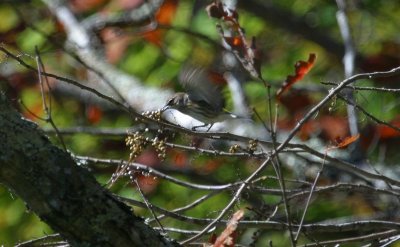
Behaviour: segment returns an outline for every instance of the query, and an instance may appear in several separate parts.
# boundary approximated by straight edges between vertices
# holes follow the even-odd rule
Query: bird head
[[[161,111],[164,111],[168,109],[176,109],[178,110],[183,108],[189,105],[190,104],[190,100],[188,94],[181,92],[177,92],[179,93],[176,93],[168,100],[166,105],[163,107]]]

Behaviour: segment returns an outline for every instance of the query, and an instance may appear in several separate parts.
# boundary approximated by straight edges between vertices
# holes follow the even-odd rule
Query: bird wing
[[[221,88],[221,87],[212,81],[210,76],[205,68],[189,65],[185,65],[182,69],[179,76],[179,80],[181,84],[184,88],[189,96],[190,100],[201,104],[208,105],[215,111],[220,112],[224,107],[225,103]]]

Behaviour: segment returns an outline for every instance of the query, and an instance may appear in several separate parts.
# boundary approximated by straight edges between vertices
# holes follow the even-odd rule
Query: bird
[[[186,92],[177,92],[167,101],[166,105],[162,108],[162,112],[168,109],[175,109],[186,115],[188,115],[204,124],[202,125],[192,127],[192,130],[196,130],[197,128],[209,126],[207,130],[208,132],[215,123],[225,121],[225,120],[239,118],[237,116],[224,109],[225,101],[222,92],[222,87],[212,80],[213,77],[206,68],[190,65],[185,65],[182,70],[178,78],[180,83]]]

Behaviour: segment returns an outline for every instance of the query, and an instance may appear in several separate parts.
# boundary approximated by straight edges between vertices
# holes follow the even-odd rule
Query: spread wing
[[[199,104],[207,105],[217,112],[221,111],[224,107],[224,98],[222,94],[221,87],[215,83],[212,82],[211,78],[207,72],[206,69],[189,65],[185,65],[182,69],[179,76],[179,80],[181,84],[184,88],[189,96],[190,100],[195,102]]]

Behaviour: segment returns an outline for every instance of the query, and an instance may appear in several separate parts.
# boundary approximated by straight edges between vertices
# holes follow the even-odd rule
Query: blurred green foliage
[[[1,245],[6,246],[12,246],[19,242],[22,242],[34,238],[40,237],[49,234],[54,233],[45,223],[41,222],[39,218],[28,210],[24,202],[6,188],[4,186],[0,186],[0,241]]]

